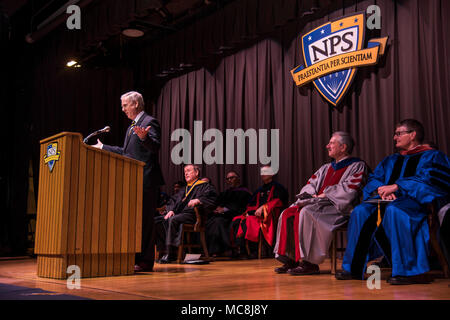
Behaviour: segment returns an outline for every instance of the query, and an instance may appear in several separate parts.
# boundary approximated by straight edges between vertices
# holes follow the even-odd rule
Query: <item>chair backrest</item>
[[[193,207],[196,215],[196,222],[194,226],[194,231],[198,232],[203,231],[204,231],[205,227],[205,221],[206,219],[204,207],[200,205],[200,206]]]

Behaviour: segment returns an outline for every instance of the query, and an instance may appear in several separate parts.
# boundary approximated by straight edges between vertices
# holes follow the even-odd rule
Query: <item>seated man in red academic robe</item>
[[[232,243],[241,250],[242,254],[244,252],[243,248],[246,240],[257,244],[259,237],[259,232],[261,231],[266,242],[271,246],[273,245],[274,232],[276,231],[276,226],[274,226],[274,221],[276,222],[281,211],[286,207],[288,200],[288,191],[280,184],[273,180],[274,173],[270,166],[265,166],[261,168],[261,177],[264,184],[255,191],[247,206],[246,211],[241,215],[234,218],[232,224]]]
[[[359,201],[361,190],[364,184],[367,171],[366,163],[358,158],[350,156],[354,143],[352,138],[347,132],[335,132],[326,147],[329,155],[334,161],[323,165],[311,177],[297,196],[298,200],[281,214],[279,219],[275,249],[275,257],[284,265],[275,269],[277,273],[289,273],[293,275],[319,274],[319,266],[326,258],[332,238],[333,231],[347,222],[352,209]]]

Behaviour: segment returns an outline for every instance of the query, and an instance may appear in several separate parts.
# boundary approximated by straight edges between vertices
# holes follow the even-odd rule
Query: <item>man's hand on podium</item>
[[[101,149],[103,148],[103,143],[98,139],[97,140],[97,144],[91,146],[99,149]]]

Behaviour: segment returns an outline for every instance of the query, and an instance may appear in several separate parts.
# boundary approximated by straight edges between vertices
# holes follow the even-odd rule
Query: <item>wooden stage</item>
[[[280,265],[275,259],[231,260],[216,260],[207,265],[155,264],[155,272],[143,273],[127,276],[92,278],[81,279],[81,289],[68,289],[65,280],[57,280],[37,277],[36,272],[37,266],[36,259],[25,257],[21,258],[0,258],[0,283],[31,288],[39,288],[56,294],[66,294],[101,300],[292,300],[418,300],[450,300],[450,279],[435,279],[433,284],[400,286],[393,286],[381,280],[381,289],[368,290],[365,281],[352,280],[348,281],[338,281],[330,273],[330,264],[328,260],[321,266],[321,274],[312,276],[292,276],[288,274],[277,274],[272,270]],[[383,271],[383,279],[387,278],[389,271]]]

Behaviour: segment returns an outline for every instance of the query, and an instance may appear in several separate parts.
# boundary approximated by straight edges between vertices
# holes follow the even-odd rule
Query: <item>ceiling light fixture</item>
[[[68,67],[72,67],[76,65],[77,65],[77,61],[73,60],[69,60],[71,61],[67,62],[66,66]]]

